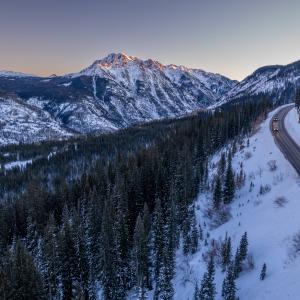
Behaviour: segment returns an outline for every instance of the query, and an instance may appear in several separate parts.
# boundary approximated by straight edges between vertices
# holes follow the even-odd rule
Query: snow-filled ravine
[[[300,180],[296,172],[274,143],[273,137],[269,129],[269,121],[276,111],[272,111],[253,136],[249,137],[249,145],[246,138],[242,147],[238,146],[238,149],[232,160],[233,168],[236,173],[240,172],[240,164],[243,163],[243,169],[246,175],[245,184],[236,193],[235,199],[230,206],[232,216],[228,222],[214,229],[210,228],[209,221],[202,214],[212,196],[212,192],[200,193],[196,206],[197,217],[204,231],[205,238],[209,234],[208,243],[205,247],[203,240],[200,244],[199,250],[196,254],[186,257],[179,251],[177,259],[176,275],[173,282],[175,293],[174,299],[179,300],[193,299],[195,283],[200,284],[203,274],[206,270],[206,264],[203,259],[203,255],[207,252],[213,239],[217,240],[224,239],[226,232],[232,239],[232,249],[234,254],[243,233],[247,230],[249,245],[249,254],[254,258],[254,268],[242,272],[236,281],[238,297],[242,300],[259,300],[263,299],[270,300],[299,299],[300,295],[299,277],[300,273],[300,256],[294,255],[293,239],[300,230]],[[217,289],[216,299],[221,299],[221,288],[225,273],[221,273],[221,267],[216,267],[215,281]],[[210,176],[212,179],[217,170],[216,164],[220,157],[220,153],[214,156],[210,164]],[[267,264],[267,274],[265,280],[261,281],[259,277],[263,263]],[[297,122],[292,117],[289,122]],[[250,189],[251,182],[255,185]],[[264,191],[260,194],[262,186]]]

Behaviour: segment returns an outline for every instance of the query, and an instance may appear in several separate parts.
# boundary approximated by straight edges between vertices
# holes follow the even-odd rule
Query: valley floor
[[[234,252],[238,245],[241,237],[246,230],[248,234],[249,253],[254,259],[254,268],[242,272],[237,280],[238,296],[243,300],[265,300],[299,299],[300,291],[299,279],[300,259],[295,253],[293,240],[296,234],[300,232],[300,179],[296,172],[274,143],[273,137],[269,129],[269,120],[277,111],[273,111],[268,117],[253,136],[249,138],[249,145],[244,141],[244,148],[237,151],[233,158],[233,167],[237,174],[240,170],[240,164],[243,163],[243,169],[246,174],[245,184],[236,192],[236,196],[231,207],[232,218],[226,223],[215,229],[210,228],[210,221],[203,216],[203,212],[211,198],[211,192],[201,193],[197,201],[196,207],[198,220],[204,231],[204,236],[209,236],[207,246],[202,242],[197,253],[189,257],[184,257],[180,251],[177,255],[177,269],[174,281],[175,300],[193,300],[195,283],[200,284],[203,274],[206,270],[206,264],[203,259],[203,255],[208,251],[212,240],[224,239],[226,232],[232,239]],[[297,118],[294,108],[289,114],[286,121],[286,125],[293,138],[298,135],[298,140],[300,144],[300,126],[297,122]],[[217,290],[216,299],[221,299],[221,286],[225,275],[217,266],[215,279]],[[210,178],[213,178],[217,168],[216,163],[220,158],[220,153],[212,159],[210,166]],[[267,275],[264,281],[260,281],[259,276],[263,263],[267,264]],[[276,170],[271,170],[270,165],[276,164]],[[251,182],[255,185],[250,189]],[[265,190],[262,194],[261,187]]]

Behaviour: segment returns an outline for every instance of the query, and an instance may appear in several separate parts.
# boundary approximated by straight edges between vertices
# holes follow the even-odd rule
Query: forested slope
[[[210,156],[230,141],[236,140],[242,135],[249,134],[258,118],[264,118],[271,106],[270,101],[254,99],[239,105],[230,105],[214,112],[204,112],[182,119],[157,122],[134,127],[111,134],[96,136],[88,136],[63,142],[52,142],[35,145],[11,146],[0,149],[2,168],[0,183],[2,201],[0,205],[0,236],[1,266],[0,299],[18,299],[20,292],[27,299],[94,299],[101,294],[108,300],[124,299],[130,290],[142,295],[153,289],[156,299],[171,299],[174,292],[172,281],[175,270],[175,252],[182,240],[186,254],[194,252],[198,242],[198,227],[195,221],[194,212],[191,208],[198,193],[207,180],[207,164]],[[5,164],[13,160],[20,160],[33,159],[26,168],[5,170]]]

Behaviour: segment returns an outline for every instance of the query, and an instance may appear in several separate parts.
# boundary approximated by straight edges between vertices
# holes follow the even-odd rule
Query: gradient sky
[[[166,64],[171,63],[180,64],[223,74],[231,78],[240,80],[260,66],[271,64],[285,64],[300,59],[300,0],[294,0],[182,0],[31,0],[0,0],[0,69],[19,71],[42,75],[59,74],[78,71],[100,58],[112,52],[122,52],[142,58],[153,58]]]

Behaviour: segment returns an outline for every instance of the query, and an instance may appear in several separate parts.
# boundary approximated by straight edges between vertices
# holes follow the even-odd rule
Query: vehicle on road
[[[281,151],[292,165],[300,176],[300,147],[292,138],[287,131],[284,126],[284,121],[288,113],[292,108],[292,106],[288,106],[279,110],[277,116],[279,120],[278,121],[274,121],[275,116],[271,119],[270,124],[270,129],[278,146]]]
[[[277,116],[275,116],[272,121],[272,130],[274,133],[279,132],[279,120]]]

